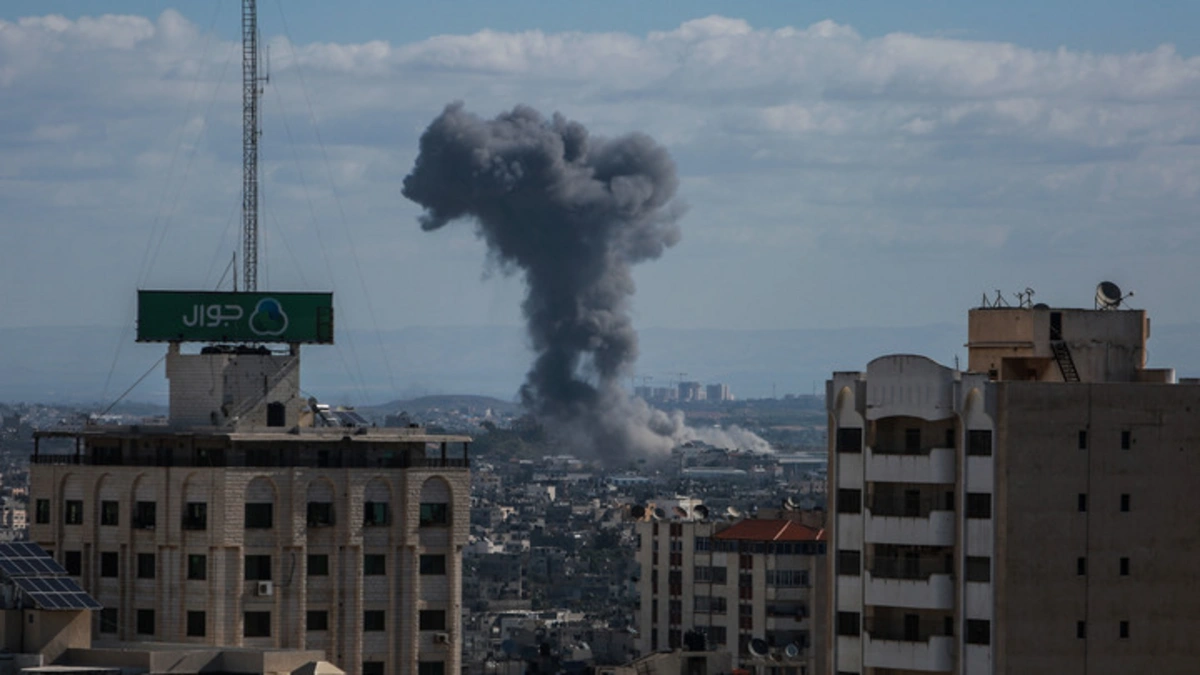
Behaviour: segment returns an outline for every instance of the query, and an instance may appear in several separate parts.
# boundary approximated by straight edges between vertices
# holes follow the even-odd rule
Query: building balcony
[[[923,579],[892,578],[876,576],[869,572],[864,572],[865,604],[904,608],[951,610],[954,608],[954,587],[952,575],[947,574],[932,574]]]
[[[863,640],[864,667],[933,672],[950,672],[954,666],[954,654],[955,638],[948,636],[932,635],[923,640],[912,641],[901,639],[894,639],[898,636],[880,637],[864,631]]]
[[[864,540],[869,543],[903,544],[933,546],[953,546],[955,541],[955,528],[956,520],[954,511],[936,510],[931,511],[924,517],[913,517],[874,515],[870,509],[866,509],[864,517]]]
[[[867,481],[876,482],[905,483],[953,484],[956,478],[955,461],[955,450],[946,448],[934,448],[918,453],[897,453],[868,447],[865,459],[865,476]]]

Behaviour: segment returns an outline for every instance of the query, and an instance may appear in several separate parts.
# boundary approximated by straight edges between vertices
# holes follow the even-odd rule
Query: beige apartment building
[[[826,552],[825,532],[818,523],[804,522],[802,512],[782,512],[771,518],[749,518],[736,521],[674,517],[637,521],[640,605],[637,617],[638,649],[643,654],[689,648],[689,633],[703,634],[706,649],[729,653],[735,666],[755,675],[814,675],[824,672],[823,628],[825,624]]]
[[[95,613],[93,630],[100,641],[149,641],[266,649],[322,650],[325,658],[353,675],[447,674],[461,671],[461,550],[468,535],[469,481],[466,437],[429,435],[419,428],[376,428],[299,396],[299,348],[277,355],[258,348],[207,348],[198,354],[184,354],[172,343],[165,366],[171,385],[169,423],[155,426],[89,426],[38,433],[31,465],[31,540],[49,551],[104,607]],[[73,452],[48,454],[43,446],[62,443],[63,436],[73,440]]]
[[[1191,501],[1200,489],[1200,385],[1175,382],[1174,371],[1145,369],[1149,322],[1144,312],[1119,309],[1059,309],[1041,306],[978,308],[969,313],[968,370],[959,372],[917,355],[890,355],[871,361],[864,372],[838,372],[828,384],[830,509],[831,637],[827,646],[831,674],[908,675],[917,673],[1098,675],[1104,673],[1195,673],[1200,665],[1200,534]]]

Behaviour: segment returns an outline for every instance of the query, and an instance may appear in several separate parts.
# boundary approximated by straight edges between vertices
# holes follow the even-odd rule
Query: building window
[[[101,501],[100,518],[100,525],[105,526],[115,526],[119,525],[119,502],[115,501]]]
[[[991,494],[987,493],[967,493],[966,498],[966,517],[973,519],[986,519],[991,518]]]
[[[206,580],[207,576],[207,558],[205,554],[188,554],[187,559],[187,580]]]
[[[1129,494],[1121,494],[1120,499],[1120,512],[1130,512],[1130,506],[1131,498]]]
[[[921,448],[921,428],[906,428],[904,436],[904,442],[905,452],[911,454],[920,452]]]
[[[383,661],[363,661],[362,664],[361,671],[362,675],[384,675],[385,669]]]
[[[856,612],[851,612],[839,611],[837,614],[837,635],[842,636],[859,636],[861,631],[860,613]]]
[[[184,530],[207,530],[207,504],[203,502],[187,502],[185,506],[182,526]]]
[[[118,630],[118,612],[117,608],[109,608],[108,607],[100,609],[99,630],[102,633],[116,633]]]
[[[421,575],[446,575],[446,556],[443,554],[421,554],[419,561],[419,569]]]
[[[1087,449],[1088,445],[1088,432],[1085,430],[1080,430],[1078,433],[1078,449]]]
[[[189,637],[204,637],[206,634],[206,613],[203,611],[187,611],[186,616],[186,635]]]
[[[100,553],[100,576],[110,578],[119,576],[119,552],[106,552]]]
[[[840,453],[861,453],[862,449],[862,428],[838,428],[836,432],[836,451]]]
[[[1121,431],[1121,449],[1126,450],[1131,449],[1132,439],[1131,431],[1127,430]]]
[[[35,524],[50,524],[50,499],[37,499],[35,503]]]
[[[325,554],[309,554],[307,557],[307,576],[328,576],[329,572],[329,557]]]
[[[861,576],[861,551],[857,550],[837,550],[836,564],[837,574],[847,576]]]
[[[154,529],[156,525],[156,503],[151,501],[137,501],[135,505],[133,521],[133,527],[137,529]]]
[[[364,554],[363,571],[364,576],[381,576],[386,575],[386,554]]]
[[[1080,493],[1077,497],[1077,507],[1079,512],[1087,512],[1087,494]]]
[[[1085,576],[1087,572],[1087,562],[1086,557],[1078,557],[1077,560],[1077,576]]]
[[[310,610],[306,612],[306,629],[309,631],[324,631],[328,630],[328,612],[324,610]]]
[[[856,514],[861,513],[862,507],[862,501],[861,490],[855,489],[839,488],[837,491],[837,513]]]
[[[136,558],[137,568],[136,572],[137,578],[144,579],[154,579],[156,576],[156,556],[152,553],[138,553]]]
[[[334,512],[333,503],[329,502],[309,502],[307,505],[307,526],[314,527],[330,526],[334,524]]]
[[[66,500],[64,511],[64,524],[69,525],[78,525],[83,523],[83,504],[82,500]]]
[[[991,582],[990,567],[990,558],[979,556],[967,556],[965,563],[965,574],[967,582]]]
[[[698,595],[694,597],[694,604],[693,611],[698,612],[725,614],[727,610],[727,599],[723,596],[702,596]]]
[[[445,675],[445,665],[443,661],[418,661],[418,671],[417,675]]]
[[[1124,639],[1129,638],[1129,621],[1125,620],[1119,621],[1119,638]]]
[[[419,630],[426,631],[444,631],[446,628],[446,614],[444,610],[419,610]]]
[[[1121,576],[1129,576],[1130,572],[1130,559],[1127,557],[1121,557],[1119,564],[1119,572]]]
[[[363,616],[363,628],[364,632],[385,631],[385,614],[384,610],[365,610]]]
[[[151,609],[138,609],[136,612],[136,633],[142,635],[155,635],[155,611]]]
[[[965,625],[965,643],[972,644],[986,645],[990,644],[990,621],[986,620],[972,619],[967,619]]]
[[[270,555],[246,555],[244,559],[245,563],[244,578],[247,581],[268,581],[272,579],[272,561]]]
[[[246,503],[244,510],[244,529],[268,529],[273,527],[273,503]]]
[[[727,644],[727,630],[725,626],[708,626],[699,628],[705,633],[709,647],[722,646]]]
[[[420,508],[419,523],[421,527],[448,524],[449,509],[447,503],[421,503]]]
[[[388,525],[390,521],[389,506],[388,502],[366,502],[364,508],[364,526],[383,526]]]
[[[1082,639],[1086,639],[1086,621],[1077,621],[1076,629],[1077,638]]]
[[[71,551],[69,550],[64,552],[64,558],[63,565],[66,570],[68,575],[77,577],[82,575],[82,551]]]
[[[989,430],[968,430],[967,454],[973,456],[992,456],[992,432]]]
[[[244,617],[243,636],[248,638],[265,637],[271,637],[271,613],[268,611],[249,611],[244,613]]]

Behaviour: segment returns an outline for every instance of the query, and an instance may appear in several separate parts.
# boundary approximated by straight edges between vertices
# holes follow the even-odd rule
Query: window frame
[[[445,526],[450,524],[450,505],[445,502],[421,502],[419,509],[419,526],[424,527]]]
[[[104,578],[118,578],[120,573],[120,555],[118,551],[100,551],[99,577]]]
[[[244,509],[243,529],[272,529],[274,526],[273,510],[274,502],[245,502]]]
[[[423,576],[445,576],[447,573],[447,556],[444,554],[420,554],[419,559],[419,574]]]
[[[363,576],[387,576],[387,555],[382,553],[364,553],[363,558]]]
[[[100,503],[100,526],[119,526],[120,502],[115,500],[102,500]]]
[[[185,620],[185,637],[206,637],[207,627],[207,619],[206,612],[202,610],[187,610]]]
[[[270,610],[254,610],[243,612],[243,629],[242,633],[244,638],[268,638],[272,637],[271,614]]]
[[[273,581],[273,563],[272,556],[268,554],[245,554],[243,564],[243,573],[244,581]]]
[[[311,577],[325,577],[329,576],[329,554],[313,554],[309,553],[306,558],[306,576]],[[313,565],[317,560],[321,561],[319,565]]]
[[[136,566],[135,579],[151,580],[157,578],[157,557],[155,553],[148,553],[140,552],[136,554]]]
[[[185,573],[187,581],[203,581],[207,580],[207,554],[194,554],[188,553],[186,559],[186,569]],[[197,568],[200,571],[196,573]],[[195,565],[199,563],[198,567]]]
[[[447,622],[446,609],[421,609],[418,614],[418,627],[419,631],[446,631]]]
[[[382,632],[386,631],[386,611],[378,609],[369,609],[363,611],[363,632]]]

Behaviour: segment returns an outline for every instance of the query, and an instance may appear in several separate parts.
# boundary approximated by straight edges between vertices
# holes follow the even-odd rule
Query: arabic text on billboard
[[[222,292],[158,291],[143,290],[138,292],[138,323],[137,340],[143,342],[226,342],[333,343],[332,293],[244,293]]]

